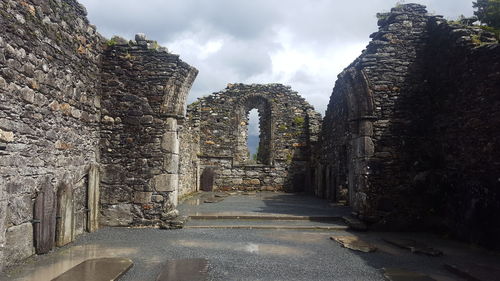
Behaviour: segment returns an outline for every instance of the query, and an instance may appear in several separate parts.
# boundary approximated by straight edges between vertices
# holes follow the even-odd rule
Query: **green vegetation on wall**
[[[500,0],[477,0],[477,2],[473,2],[473,7],[477,9],[474,13],[482,24],[485,25],[484,29],[491,32],[495,33],[497,39],[500,38]]]

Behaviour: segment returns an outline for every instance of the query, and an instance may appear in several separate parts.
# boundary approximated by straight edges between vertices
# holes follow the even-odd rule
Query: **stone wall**
[[[75,1],[4,0],[0,2],[0,265],[10,265],[34,254],[33,227],[33,202],[41,188],[47,185],[54,192],[61,187],[69,186],[74,195],[74,235],[84,233],[86,222],[86,192],[89,166],[99,161],[98,143],[99,139],[100,101],[99,55],[101,38],[87,21],[85,9]]]
[[[476,243],[500,249],[500,219],[494,215],[500,212],[500,84],[500,46],[493,36],[477,28],[465,28],[459,25],[449,24],[437,17],[429,23],[430,41],[426,55],[427,59],[426,78],[429,82],[427,95],[431,105],[429,109],[432,116],[432,125],[428,129],[432,142],[420,144],[420,148],[425,157],[418,166],[415,184],[418,189],[426,188],[427,196],[423,198],[425,212],[438,215],[437,222],[443,221],[447,229],[451,229],[456,237]]]
[[[178,121],[184,118],[185,101],[190,88],[197,74],[197,70],[180,60],[178,55],[171,54],[165,48],[159,47],[155,41],[146,40],[145,36],[138,34],[135,41],[128,42],[120,38],[114,38],[108,42],[108,48],[104,51],[102,82],[102,115],[101,148],[103,168],[101,202],[101,223],[105,225],[117,226],[157,224],[175,217],[177,213],[175,208],[177,204],[179,177],[179,146]]]
[[[477,242],[493,243],[492,237],[499,234],[499,220],[486,218],[499,210],[498,181],[498,134],[498,97],[497,99],[499,66],[498,62],[499,48],[491,35],[478,28],[470,28],[449,24],[440,17],[427,15],[425,7],[415,4],[405,4],[393,9],[390,13],[379,14],[380,31],[371,35],[373,39],[361,56],[340,74],[334,89],[322,127],[319,146],[315,154],[318,160],[314,172],[316,194],[336,200],[347,200],[359,216],[377,227],[407,230],[423,226],[447,230],[459,237]]]
[[[82,232],[96,230],[99,207],[99,184],[103,186],[101,194],[101,223],[107,225],[119,225],[163,223],[164,228],[169,226],[168,219],[176,216],[179,164],[179,150],[178,121],[183,119],[186,96],[197,74],[196,70],[142,35],[129,42],[119,38],[105,41],[87,21],[85,8],[73,0],[27,1],[6,1],[0,3],[0,265],[11,265],[36,253],[44,253],[55,246],[61,246],[72,241]],[[47,228],[48,234],[36,235],[39,228]],[[39,208],[41,201],[49,205]]]
[[[215,168],[214,188],[227,190],[232,189],[255,190],[255,189],[300,191],[305,189],[308,165],[311,154],[311,142],[316,141],[321,118],[307,102],[289,87],[278,84],[259,85],[229,84],[225,90],[200,99],[194,103],[188,106],[188,112],[185,128],[193,134],[199,148],[195,150],[197,154],[183,155],[186,161],[180,170],[187,168],[192,163],[198,163],[198,173],[200,178],[206,168]],[[256,163],[251,161],[247,146],[248,126],[248,114],[250,110],[255,108],[259,111],[261,135]],[[187,172],[181,176],[181,181],[185,181],[186,185],[195,186],[196,182],[192,175]],[[190,146],[189,141],[181,146]],[[180,149],[187,152],[194,149]]]

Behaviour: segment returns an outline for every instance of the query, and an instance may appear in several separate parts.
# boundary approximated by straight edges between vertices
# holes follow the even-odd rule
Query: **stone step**
[[[222,215],[212,214],[206,215],[200,214],[202,215],[190,215],[188,216],[190,220],[283,220],[292,221],[296,220],[301,221],[315,221],[319,222],[330,221],[343,221],[342,216],[304,216],[282,215],[262,215],[248,214],[226,215]]]
[[[345,230],[348,228],[345,224],[340,216],[297,216],[276,214],[270,215],[243,214],[231,215],[217,215],[211,214],[209,215],[194,215],[190,216],[190,220],[185,224],[184,228],[215,229],[287,229],[310,230]]]
[[[350,229],[360,231],[366,231],[368,230],[368,226],[363,222],[357,218],[356,218],[352,216],[343,216],[342,218],[344,222],[348,225]]]
[[[206,220],[200,219],[193,220],[188,220],[185,224],[186,226],[207,225],[286,225],[290,226],[294,225],[311,226],[346,226],[346,224],[341,221],[325,221],[303,220],[286,220],[282,219],[276,220],[272,220],[264,219],[266,220],[254,219],[210,219]]]
[[[458,263],[456,262],[452,264],[446,264],[444,265],[447,270],[467,280],[474,281],[500,281],[500,266],[494,266],[482,264],[478,264],[470,262],[460,262]]]
[[[95,259],[89,259],[75,266],[52,280],[53,281],[111,281],[118,280],[122,276],[133,266],[133,262],[129,259],[123,258],[99,258]]]
[[[385,238],[383,238],[384,241],[388,243],[403,249],[406,249],[413,253],[420,254],[424,254],[430,256],[436,257],[444,255],[443,254],[443,252],[439,250],[427,245],[424,243],[410,239]]]
[[[427,275],[416,272],[405,270],[407,269],[393,268],[384,268],[383,271],[384,271],[384,275],[388,280],[393,281],[436,281],[436,280]]]
[[[279,229],[288,230],[346,230],[349,228],[346,226],[311,226],[279,225],[196,225],[194,226],[186,226],[183,228],[200,229],[262,229],[281,230]]]

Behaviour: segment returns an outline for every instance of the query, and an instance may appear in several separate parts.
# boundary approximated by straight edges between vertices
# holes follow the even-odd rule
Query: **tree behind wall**
[[[478,9],[474,13],[482,23],[487,25],[496,29],[500,29],[500,0],[478,0],[477,2],[473,2],[473,7]]]

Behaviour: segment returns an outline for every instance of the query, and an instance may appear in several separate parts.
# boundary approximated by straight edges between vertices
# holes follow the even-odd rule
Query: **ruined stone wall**
[[[498,128],[498,69],[498,46],[488,34],[478,28],[468,28],[450,25],[440,17],[427,15],[423,5],[407,4],[393,9],[390,13],[379,15],[380,31],[372,35],[372,40],[363,54],[340,75],[334,89],[324,121],[317,154],[318,161],[314,173],[316,194],[338,200],[347,199],[361,219],[377,223],[373,226],[397,229],[407,229],[424,226],[432,228],[443,227],[460,237],[477,241],[476,237],[498,235],[499,222],[495,218],[487,219],[489,213],[498,211],[498,171]],[[343,195],[348,189],[348,197]]]
[[[428,97],[431,101],[432,125],[429,130],[433,143],[426,143],[420,146],[422,153],[427,156],[419,166],[416,187],[427,191],[425,210],[432,215],[439,215],[438,221],[444,222],[447,229],[453,230],[453,235],[462,239],[500,249],[500,219],[494,215],[500,213],[500,51],[500,47],[491,34],[484,33],[480,28],[465,28],[459,25],[449,24],[437,17],[431,21],[429,26],[430,38],[427,55],[426,78],[429,82]]]
[[[229,84],[225,90],[200,99],[196,102],[188,106],[188,114],[185,126],[194,127],[199,140],[199,151],[197,157],[200,165],[199,170],[200,178],[206,168],[215,168],[214,189],[236,189],[253,190],[257,189],[274,190],[293,190],[297,191],[305,189],[309,158],[311,154],[310,147],[318,132],[321,118],[307,102],[289,87],[278,84],[260,85]],[[261,134],[256,163],[251,162],[247,147],[248,125],[248,112],[254,108],[258,109],[260,117],[260,126]],[[193,154],[190,159],[195,159]],[[192,177],[190,183],[194,182]]]
[[[404,157],[401,152],[413,147],[406,141],[421,138],[415,132],[408,130],[408,126],[415,118],[414,105],[420,105],[418,95],[411,89],[422,82],[420,75],[422,66],[418,58],[424,49],[428,35],[426,31],[428,19],[425,15],[425,8],[419,5],[404,5],[387,14],[381,15],[379,32],[371,35],[373,39],[361,56],[340,74],[332,95],[324,120],[319,153],[322,157],[316,171],[316,194],[332,198],[341,197],[343,189],[349,189],[349,202],[361,215],[371,215],[378,208],[377,204],[388,190],[406,184]]]
[[[175,217],[177,213],[175,208],[177,204],[179,177],[179,149],[178,120],[183,119],[186,96],[197,74],[197,70],[180,60],[178,55],[171,54],[154,41],[147,40],[143,35],[137,35],[135,41],[128,42],[119,38],[113,38],[104,54],[102,81],[102,112],[101,147],[103,168],[101,201],[102,209],[101,224],[115,226],[159,224]]]
[[[68,185],[74,194],[74,236],[84,232],[86,221],[86,191],[89,165],[99,161],[98,142],[99,138],[100,102],[99,54],[101,38],[87,21],[85,9],[75,1],[38,1],[34,0],[16,1],[0,1],[0,266],[12,264],[34,254],[33,227],[33,201],[44,186],[53,191]]]

